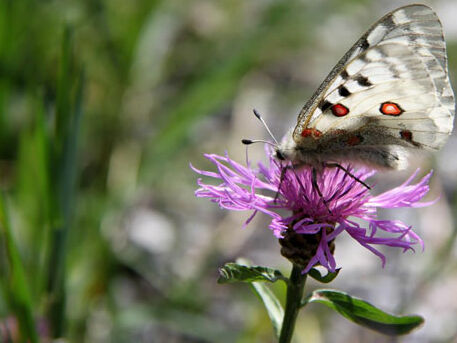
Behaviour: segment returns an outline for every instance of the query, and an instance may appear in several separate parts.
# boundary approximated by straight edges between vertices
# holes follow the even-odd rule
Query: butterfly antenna
[[[248,145],[256,143],[263,143],[268,144],[274,147],[278,146],[277,145],[269,141],[264,140],[260,139],[250,140],[252,139],[242,139],[242,143],[245,145]]]
[[[253,109],[253,111],[255,115],[261,122],[264,126],[269,134],[275,142],[277,146],[278,145],[280,144],[278,142],[272,133],[268,126],[261,115],[260,115],[256,109]]]

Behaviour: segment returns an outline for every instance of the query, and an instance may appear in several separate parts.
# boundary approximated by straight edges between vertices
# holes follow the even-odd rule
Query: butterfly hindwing
[[[300,113],[293,137],[298,147],[308,131],[319,132],[319,137],[333,139],[332,132],[347,132],[350,138],[367,135],[366,139],[353,139],[348,149],[358,144],[374,146],[391,145],[400,145],[432,149],[438,149],[443,145],[452,129],[454,112],[454,98],[448,77],[446,51],[441,25],[436,15],[429,7],[422,5],[410,5],[396,10],[388,14],[370,28],[342,58]],[[331,148],[331,141],[325,144]]]

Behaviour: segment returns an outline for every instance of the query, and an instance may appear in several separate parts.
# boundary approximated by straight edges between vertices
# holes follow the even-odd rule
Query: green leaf
[[[278,338],[280,334],[284,315],[284,311],[281,304],[272,291],[264,284],[256,281],[263,281],[274,282],[278,280],[288,281],[288,279],[282,275],[280,271],[265,267],[257,266],[251,266],[249,260],[242,258],[238,258],[236,263],[227,263],[219,270],[220,274],[218,281],[220,283],[249,282],[254,291],[264,304],[273,326],[275,333]]]
[[[367,302],[358,298],[350,296],[346,293],[340,291],[323,289],[325,290],[317,290],[313,292],[304,300],[304,304],[315,302],[321,303],[335,310],[348,319],[362,326],[366,327],[383,334],[394,336],[407,334],[424,323],[424,319],[418,315],[396,316],[385,312],[379,309]]]
[[[13,237],[5,201],[3,194],[0,194],[0,232],[2,236],[2,240],[5,244],[4,248],[6,253],[8,270],[6,274],[7,280],[6,291],[8,295],[9,306],[19,323],[20,341],[22,342],[29,341],[33,343],[38,342],[38,336],[36,331],[36,327],[33,314],[33,309],[30,292],[23,263],[17,246]]]
[[[265,284],[258,282],[252,282],[251,285],[254,291],[259,297],[263,302],[273,326],[275,334],[278,339],[280,334],[284,315],[284,311],[279,301],[273,293]]]
[[[328,272],[325,276],[322,276],[318,269],[312,268],[308,273],[308,275],[317,281],[321,282],[322,283],[329,283],[335,279],[341,269],[340,268],[338,269],[333,273]]]
[[[51,235],[50,239],[47,272],[48,276],[47,289],[48,296],[50,300],[47,305],[47,313],[52,335],[56,337],[61,337],[65,335],[66,325],[65,309],[67,296],[66,289],[66,273],[67,243],[75,207],[75,190],[78,162],[77,156],[78,140],[82,118],[85,83],[84,71],[75,61],[73,32],[72,28],[66,28],[62,42],[62,55],[60,63],[60,70],[57,87],[57,94],[55,132],[52,142],[52,148],[51,169],[53,178],[52,201]]]
[[[235,263],[228,263],[219,269],[220,277],[219,275],[218,283],[252,282],[260,281],[275,282],[278,280],[282,280],[286,281],[287,279],[282,275],[280,271],[270,268],[259,266],[249,266],[241,264]]]

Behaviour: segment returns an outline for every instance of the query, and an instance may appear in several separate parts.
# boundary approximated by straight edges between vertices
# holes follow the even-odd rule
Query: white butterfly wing
[[[370,28],[339,62],[303,109],[299,116],[293,137],[298,146],[310,128],[318,131],[321,138],[332,132],[354,132],[361,138],[357,141],[352,140],[352,144],[363,144],[372,146],[397,144],[432,149],[438,149],[444,144],[452,130],[455,107],[454,98],[448,76],[446,49],[441,24],[435,13],[429,7],[422,5],[411,5],[395,10],[385,16]],[[365,131],[367,136],[363,137]]]

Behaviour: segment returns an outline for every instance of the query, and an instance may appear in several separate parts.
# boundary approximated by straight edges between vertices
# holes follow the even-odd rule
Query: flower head
[[[347,172],[335,167],[327,167],[317,174],[317,189],[313,185],[312,167],[303,167],[296,169],[285,165],[272,157],[271,151],[267,150],[269,157],[269,165],[258,163],[257,168],[252,168],[248,162],[246,167],[230,159],[228,155],[222,156],[211,154],[203,155],[216,166],[217,172],[199,170],[191,166],[193,170],[199,174],[213,178],[220,182],[216,185],[206,184],[200,178],[197,183],[200,187],[195,193],[197,197],[209,198],[223,209],[239,211],[253,210],[253,214],[246,221],[247,225],[258,212],[263,212],[272,218],[269,227],[280,240],[283,254],[295,263],[302,264],[306,273],[318,263],[334,273],[337,265],[333,256],[334,240],[341,232],[346,232],[363,246],[381,258],[384,267],[385,257],[375,246],[384,245],[414,251],[413,246],[418,243],[423,247],[423,242],[411,227],[398,220],[381,220],[377,218],[376,208],[420,207],[432,204],[419,202],[429,190],[428,182],[432,173],[428,174],[415,184],[410,184],[419,171],[417,171],[401,185],[376,196],[371,195],[369,190],[362,182],[376,172],[367,168],[355,170],[348,165],[343,165]],[[384,234],[378,235],[382,232],[389,233],[388,237]],[[286,215],[282,210],[288,210]]]

